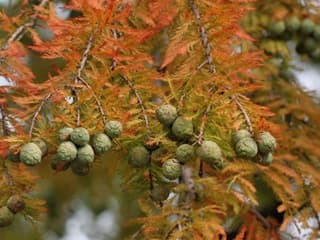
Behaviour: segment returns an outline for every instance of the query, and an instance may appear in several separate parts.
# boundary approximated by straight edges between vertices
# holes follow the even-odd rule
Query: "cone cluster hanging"
[[[90,164],[94,162],[95,158],[95,155],[99,155],[104,153],[110,150],[112,146],[112,139],[120,136],[122,131],[122,126],[120,122],[116,121],[110,121],[106,124],[104,134],[103,132],[97,133],[92,136],[91,137],[87,129],[80,127],[74,129],[67,127],[60,129],[58,133],[58,138],[60,142],[57,149],[56,153],[53,157],[51,165],[54,170],[67,170],[70,166],[73,173],[80,176],[83,176],[88,174],[90,170]]]
[[[17,195],[12,195],[7,201],[6,205],[1,207],[0,208],[0,227],[6,227],[12,224],[14,220],[16,214],[24,210],[25,206],[25,203],[21,196]]]
[[[201,145],[195,151],[195,147],[191,144],[194,133],[194,127],[192,121],[182,116],[179,116],[176,108],[168,103],[159,107],[156,111],[156,116],[158,120],[163,126],[169,130],[168,137],[176,141],[177,145],[174,158],[171,158],[165,161],[162,165],[162,175],[168,180],[174,180],[180,177],[182,172],[182,166],[198,157],[213,167],[221,168],[222,164],[222,152],[219,146],[214,141],[203,141]],[[147,144],[141,145],[130,148],[128,161],[130,166],[138,168],[141,168],[150,166],[150,160],[162,155],[164,151],[162,147],[158,148],[159,144],[155,146],[145,145]]]
[[[268,165],[272,163],[273,158],[272,153],[276,148],[276,141],[274,137],[268,132],[261,132],[258,136],[256,141],[252,138],[251,134],[246,130],[240,130],[232,133],[232,144],[234,148],[236,153],[239,157],[244,158],[253,159],[258,156],[258,152],[260,157],[258,162],[264,165]]]
[[[72,172],[77,175],[88,175],[90,168],[90,164],[95,160],[95,155],[99,155],[110,150],[112,146],[112,139],[119,137],[122,132],[122,124],[117,121],[109,121],[105,126],[104,132],[97,133],[90,137],[88,130],[82,127],[74,128],[67,127],[61,128],[58,132],[58,139],[59,143],[56,152],[51,161],[51,167],[55,170],[67,170],[71,165]],[[36,138],[25,144],[20,148],[10,148],[7,153],[7,158],[13,162],[21,162],[28,166],[34,166],[41,163],[43,157],[47,155],[48,151],[48,147],[45,141],[39,138]]]

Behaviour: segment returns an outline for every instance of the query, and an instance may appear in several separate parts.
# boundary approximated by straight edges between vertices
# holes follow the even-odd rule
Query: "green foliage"
[[[122,1],[71,1],[67,5],[79,13],[78,17],[64,20],[57,17],[51,4],[44,4],[33,9],[31,4],[13,18],[0,13],[4,36],[1,40],[0,74],[13,82],[12,86],[0,86],[1,134],[0,153],[13,161],[1,158],[0,206],[4,206],[12,193],[23,194],[26,207],[21,214],[38,219],[44,202],[27,196],[34,190],[36,178],[23,164],[18,164],[14,155],[19,154],[21,161],[31,166],[40,162],[46,151],[52,160],[51,167],[57,172],[70,168],[75,175],[86,176],[92,170],[97,172],[95,154],[98,161],[107,157],[104,153],[113,146],[128,158],[128,162],[110,159],[117,164],[107,169],[114,174],[117,167],[121,169],[122,189],[137,193],[144,216],[133,221],[141,228],[133,236],[137,239],[230,239],[231,230],[225,226],[237,220],[232,229],[239,239],[278,238],[279,227],[288,223],[291,216],[303,206],[308,205],[319,211],[318,189],[320,178],[318,173],[320,153],[318,143],[311,140],[319,138],[319,118],[317,102],[297,86],[291,73],[290,52],[286,41],[293,40],[301,57],[317,62],[320,58],[318,19],[315,7],[310,11],[296,2],[284,1],[207,1],[145,0],[129,3]],[[54,67],[39,81],[21,58],[30,55],[26,48],[50,62],[64,61],[63,65]],[[44,41],[34,29],[39,18],[52,31],[54,38]],[[274,200],[265,208],[260,195],[265,186]],[[283,214],[283,218],[261,216],[265,209]],[[30,37],[29,45],[22,40],[25,33]],[[305,183],[305,176],[312,176],[308,187]],[[282,143],[275,153],[276,139]],[[256,184],[256,177],[263,179],[263,184]],[[4,225],[10,224],[9,217],[4,217]],[[34,144],[32,139],[45,139]],[[89,131],[97,133],[90,139]],[[238,24],[242,20],[243,30]],[[263,51],[270,57],[262,56]],[[241,158],[251,158],[253,162]],[[168,199],[170,191],[173,197]]]

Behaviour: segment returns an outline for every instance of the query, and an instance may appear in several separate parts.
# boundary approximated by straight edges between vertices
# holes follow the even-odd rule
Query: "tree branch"
[[[243,115],[244,117],[250,133],[253,134],[253,127],[250,119],[248,114],[245,109],[241,103],[238,99],[236,95],[235,95],[231,97],[233,101],[235,101],[236,104],[239,109]]]
[[[122,76],[122,77],[127,83],[130,89],[136,97],[137,99],[142,112],[142,113],[147,130],[149,130],[149,121],[148,117],[146,113],[145,107],[143,101],[138,92],[134,87],[131,81],[126,77]],[[151,167],[151,158],[150,156],[149,162],[150,166],[148,170],[149,180],[149,186],[150,194],[153,189],[154,189],[153,176],[152,170]],[[111,72],[112,71],[116,68],[117,64],[114,58],[112,58],[112,63],[110,67]],[[112,32],[114,39],[118,40],[118,34],[116,30],[112,29]],[[116,47],[113,48],[116,49]]]
[[[258,211],[253,207],[251,207],[250,212],[254,214],[257,218],[264,226],[265,228],[270,229],[271,227],[270,223],[263,217],[259,211]]]
[[[214,63],[213,65],[213,61],[211,53],[211,46],[209,42],[208,41],[208,36],[206,32],[206,30],[202,25],[199,10],[196,5],[194,1],[195,0],[189,0],[189,3],[194,15],[200,32],[200,36],[202,40],[202,45],[204,49],[206,56],[206,60],[197,67],[197,70],[200,70],[204,65],[208,64],[209,68],[209,72],[214,73],[216,73],[216,69]],[[209,112],[211,111],[212,105],[213,104],[209,103],[203,115],[200,127],[199,135],[197,137],[197,142],[199,145],[202,144],[204,136],[205,124],[206,124]],[[204,161],[200,160],[200,164],[199,171],[198,175],[201,177],[203,176],[203,162]],[[214,87],[215,86],[211,86],[208,91],[211,98]],[[184,95],[181,96],[184,97]]]
[[[9,172],[9,170],[6,164],[6,159],[3,159],[3,164],[2,164],[4,171],[4,173],[8,182],[9,187],[10,186],[14,186],[15,184],[15,182],[12,176]]]
[[[82,72],[87,62],[88,58],[88,54],[91,49],[93,44],[93,39],[95,30],[90,35],[86,45],[86,47],[81,57],[80,64],[77,70],[77,75],[74,80],[75,84],[76,83],[80,80]]]
[[[47,94],[45,98],[40,102],[40,104],[34,114],[32,118],[30,127],[29,131],[29,135],[31,138],[33,131],[34,127],[37,116],[39,115],[43,107],[46,103],[51,97],[53,94],[54,93],[51,93]]]
[[[18,40],[20,40],[24,34],[26,30],[26,28],[35,26],[36,22],[39,12],[40,11],[36,10],[33,15],[29,20],[29,21],[22,25],[17,28],[16,31],[11,34],[8,39],[3,45],[0,50],[2,50],[6,49],[11,42]],[[48,2],[51,0],[42,0],[38,6],[44,6]]]
[[[93,38],[95,31],[92,31],[90,35],[85,48],[84,52],[83,52],[80,60],[80,64],[78,68],[77,69],[77,74],[75,78],[74,79],[74,84],[76,84],[80,82],[80,81],[83,83],[83,80],[81,81],[82,78],[82,76],[81,76],[87,62],[88,58],[89,51],[91,50],[93,43]],[[72,94],[74,97],[74,103],[77,105],[76,108],[77,115],[76,120],[76,127],[78,127],[80,126],[81,116],[80,106],[79,101],[80,103],[79,95],[75,87],[74,86],[71,90]]]
[[[199,11],[196,5],[193,0],[189,0],[189,3],[193,12],[194,16],[195,16],[197,25],[198,25],[202,41],[203,48],[204,48],[207,60],[204,62],[207,63],[209,66],[209,71],[213,73],[217,72],[216,71],[215,66],[214,66],[211,54],[211,46],[209,42],[208,41],[208,37],[206,31],[206,29],[202,26],[201,21],[201,19]],[[198,68],[199,69],[205,64],[201,64]]]
[[[142,99],[138,92],[134,87],[131,81],[127,78],[123,76],[122,76],[125,80],[127,83],[127,84],[133,93],[136,97],[138,101],[138,103],[141,109],[145,124],[146,128],[149,129],[149,121],[148,117],[146,113],[145,107]]]
[[[2,120],[1,122],[2,124],[2,130],[3,136],[8,136],[10,132],[8,128],[7,127],[7,123],[8,119],[7,118],[7,114],[3,106],[2,108],[0,105],[0,112]]]
[[[82,78],[79,78],[80,81],[91,91],[93,96],[95,100],[101,117],[104,125],[106,125],[107,122],[105,113],[103,109],[101,101],[100,102],[99,98],[93,89],[89,84],[89,83]]]
[[[7,128],[7,116],[3,106],[2,108],[0,105],[0,111],[2,119],[2,129],[3,135],[4,137],[9,136],[10,132]],[[14,184],[14,180],[10,173],[9,174],[9,170],[6,164],[6,160],[4,157],[3,162],[3,166],[4,172],[6,176],[8,183],[9,186],[13,186]]]
[[[138,101],[138,103],[141,109],[145,124],[145,125],[148,131],[149,129],[149,121],[148,117],[146,113],[145,107],[141,97],[140,96],[138,92],[134,87],[131,81],[127,78],[123,76],[122,76],[126,81],[129,87],[136,97]],[[152,191],[154,187],[153,182],[153,176],[151,168],[151,166],[148,171],[149,177],[150,191]],[[151,156],[149,161],[150,163],[150,167],[151,165]]]

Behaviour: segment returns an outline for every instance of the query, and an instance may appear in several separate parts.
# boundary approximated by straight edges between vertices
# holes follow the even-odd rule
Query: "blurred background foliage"
[[[46,198],[48,211],[43,217],[43,222],[33,225],[21,217],[9,227],[0,229],[0,240],[7,240],[23,239],[28,240],[45,239],[52,240],[59,239],[63,240],[102,239],[124,239],[126,235],[135,231],[126,225],[127,220],[141,215],[135,196],[132,191],[125,193],[121,187],[120,173],[127,164],[125,157],[117,152],[112,152],[102,156],[95,164],[89,176],[83,177],[76,176],[69,172],[54,173],[50,168],[49,159],[45,159],[49,162],[33,169],[42,177],[39,186],[40,197]],[[256,40],[251,47],[263,50],[267,56],[265,66],[260,69],[262,78],[267,77],[268,81],[264,81],[265,87],[252,95],[256,101],[264,105],[268,105],[276,114],[274,120],[282,125],[291,129],[294,134],[289,134],[288,138],[301,132],[300,128],[318,129],[317,122],[311,119],[318,120],[319,99],[317,94],[302,87],[308,86],[308,75],[301,75],[303,70],[296,67],[310,67],[319,79],[320,48],[318,35],[308,32],[309,30],[298,31],[288,28],[291,22],[298,20],[300,25],[306,19],[311,19],[318,29],[320,22],[317,7],[312,5],[306,6],[303,2],[288,0],[276,1],[262,0],[252,4],[257,9],[249,13],[242,22],[244,29]],[[63,61],[42,59],[30,50],[30,56],[27,60],[38,82],[44,81],[49,74],[54,74],[54,66],[63,67]],[[260,210],[265,213],[273,213],[277,205],[270,189],[265,189],[263,181],[257,179],[258,197],[263,204]],[[7,1],[1,0],[0,5],[1,10],[12,16],[20,11],[18,1]],[[75,17],[80,13],[63,10],[64,1],[55,2],[57,13],[63,18]],[[37,29],[43,39],[51,39],[52,33],[43,25]],[[31,38],[26,34],[22,40],[25,44],[31,44]],[[36,4],[37,0],[29,0],[29,4]],[[159,54],[161,48],[154,53]],[[0,38],[2,34],[0,25]],[[319,162],[318,156],[314,158]],[[309,158],[315,155],[309,154]]]

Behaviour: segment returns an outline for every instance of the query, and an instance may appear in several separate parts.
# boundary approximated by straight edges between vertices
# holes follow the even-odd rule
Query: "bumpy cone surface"
[[[193,125],[192,121],[186,119],[182,117],[178,117],[174,122],[172,128],[172,132],[177,139],[180,140],[189,140],[193,135]]]
[[[176,150],[176,156],[177,160],[181,163],[184,163],[190,161],[194,158],[194,149],[192,145],[186,144],[181,144]]]
[[[175,107],[169,104],[165,105],[163,105],[159,107],[156,111],[156,116],[160,123],[166,126],[170,126],[174,122],[177,117],[178,116],[177,111]]]
[[[178,161],[179,160],[173,159],[168,159],[162,166],[162,172],[164,176],[165,177],[170,180],[173,180],[177,178],[181,175],[181,166]]]
[[[10,209],[6,206],[4,206],[0,208],[0,227],[4,227],[8,226],[12,224],[14,220],[14,213],[10,211]]]
[[[73,160],[76,158],[77,154],[77,149],[75,145],[71,142],[69,141],[65,141],[67,142],[62,142],[58,147],[56,157],[58,161],[64,161],[68,162]]]
[[[10,197],[7,202],[7,207],[15,214],[22,211],[25,207],[25,202],[20,195],[14,195]]]
[[[74,174],[80,176],[84,176],[88,175],[90,171],[90,167],[88,162],[80,162],[77,160],[75,160],[71,162],[71,169]]]
[[[89,133],[86,128],[78,127],[80,128],[75,128],[70,135],[70,138],[73,143],[79,146],[83,146],[89,143],[90,137]]]
[[[20,151],[20,161],[24,163],[29,166],[33,166],[40,163],[41,161],[42,153],[40,148],[34,143],[28,143],[24,145],[23,145]]]
[[[248,158],[252,158],[256,156],[258,151],[258,148],[256,143],[253,139],[248,137],[249,138],[244,138],[239,141],[236,145],[235,150],[237,154],[239,157]]]
[[[274,137],[268,132],[263,132],[259,134],[258,139],[258,145],[259,151],[263,154],[267,154],[269,152],[273,152],[276,148],[276,141]]]
[[[92,147],[88,144],[87,144],[84,146],[79,148],[77,154],[77,161],[83,162],[87,162],[90,163],[94,161],[94,151]]]
[[[42,157],[46,155],[48,151],[48,149],[47,145],[45,141],[39,138],[37,138],[31,141],[36,144],[40,149],[42,153]]]
[[[97,133],[99,134],[95,134],[92,139],[92,147],[93,147],[96,154],[101,154],[108,151],[112,146],[112,143],[110,139],[106,134],[102,133]]]
[[[105,132],[108,136],[112,138],[116,138],[120,136],[122,132],[123,128],[122,129],[122,124],[118,121],[116,121],[112,120],[114,121],[109,121],[105,126]]]
[[[58,132],[58,138],[60,142],[61,142],[65,141],[70,140],[70,136],[73,131],[73,129],[68,127],[63,127],[65,128],[61,128]]]
[[[219,162],[222,158],[222,152],[220,148],[215,142],[211,141],[203,141],[203,142],[199,148],[197,150],[197,154],[200,158],[201,159],[211,165],[214,165]]]
[[[239,130],[232,133],[232,145],[235,146],[239,140],[247,137],[251,137],[251,136],[250,132],[244,129],[240,130]]]
[[[148,150],[143,146],[136,146],[129,151],[128,162],[132,167],[138,167],[138,168],[147,166],[149,164],[150,158],[150,154]]]

